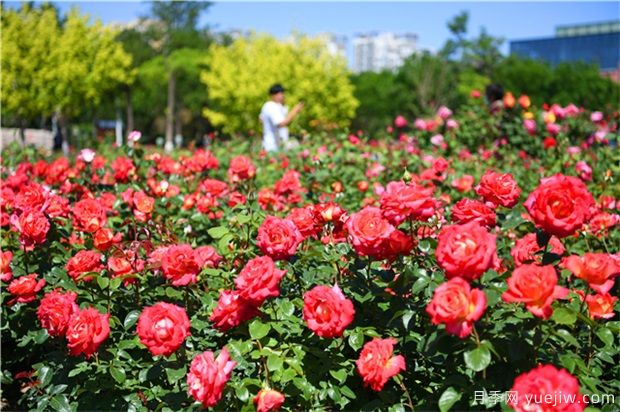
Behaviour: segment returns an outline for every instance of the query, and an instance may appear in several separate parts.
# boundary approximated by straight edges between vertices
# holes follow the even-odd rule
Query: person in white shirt
[[[286,146],[289,137],[288,126],[299,113],[303,107],[303,103],[297,103],[289,113],[288,107],[284,106],[285,96],[285,89],[279,84],[275,84],[269,89],[270,99],[262,107],[260,115],[260,119],[263,125],[263,149],[267,151],[276,151]]]

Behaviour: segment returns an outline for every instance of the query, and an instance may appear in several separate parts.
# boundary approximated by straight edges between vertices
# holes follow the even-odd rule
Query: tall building
[[[410,33],[402,34],[398,35],[390,32],[372,32],[357,35],[353,41],[354,49],[354,60],[353,69],[355,72],[374,71],[379,71],[385,69],[393,70],[401,66],[405,59],[417,51],[417,35]]]
[[[602,73],[609,74],[617,73],[620,68],[620,21],[556,27],[555,37],[513,41],[510,42],[510,52],[523,57],[547,61],[552,65],[556,65],[562,62],[572,62],[583,61],[587,63],[593,63],[599,66]]]
[[[315,36],[317,37],[325,42],[327,49],[329,53],[335,56],[340,56],[345,59],[347,58],[347,37],[343,35],[339,35],[331,33],[322,33]]]

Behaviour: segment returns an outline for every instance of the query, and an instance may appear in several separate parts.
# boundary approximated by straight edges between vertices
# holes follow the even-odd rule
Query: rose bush
[[[296,150],[278,154],[250,153],[246,143],[216,141],[209,150],[181,151],[172,156],[139,145],[121,149],[103,145],[83,155],[46,157],[29,148],[10,148],[2,153],[0,219],[2,234],[0,257],[2,358],[2,407],[11,410],[197,410],[207,406],[219,410],[497,410],[553,410],[539,398],[561,392],[576,396],[563,410],[583,410],[586,396],[620,392],[619,340],[620,204],[618,185],[620,154],[610,142],[617,141],[617,114],[591,121],[589,111],[569,106],[524,107],[513,95],[499,115],[488,115],[479,100],[455,113],[445,107],[434,118],[398,121],[399,141],[374,139],[362,133],[315,135]],[[475,393],[512,390],[520,395],[506,403]],[[605,412],[619,410],[620,398],[613,403],[587,405]]]

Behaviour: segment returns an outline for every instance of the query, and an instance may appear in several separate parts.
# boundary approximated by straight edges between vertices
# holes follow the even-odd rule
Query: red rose
[[[194,250],[195,260],[200,269],[207,267],[216,268],[219,264],[222,258],[212,246],[202,246]]]
[[[25,211],[32,209],[43,211],[47,205],[45,205],[49,193],[40,184],[33,182],[29,182],[29,183],[21,187],[13,199],[13,207],[18,210]]]
[[[317,286],[305,293],[304,300],[303,317],[311,330],[319,336],[329,338],[338,337],[342,336],[344,330],[353,320],[355,312],[352,302],[344,296],[339,287],[336,285],[330,288],[326,286]]]
[[[367,206],[358,212],[351,215],[347,220],[345,225],[348,233],[349,240],[358,254],[365,256],[373,256],[375,257],[382,256],[383,252],[384,242],[389,239],[392,233],[395,229],[389,221],[384,218],[380,209],[372,206]]]
[[[228,192],[228,184],[225,182],[216,179],[208,178],[203,180],[200,185],[200,189],[204,191],[214,197],[219,198],[225,196]]]
[[[131,159],[124,157],[117,157],[111,164],[111,166],[114,171],[114,179],[118,182],[127,182],[135,173],[135,167]]]
[[[508,398],[508,406],[518,412],[541,411],[579,412],[584,410],[587,405],[587,400],[579,392],[579,381],[564,369],[558,369],[552,365],[540,365],[535,368],[518,376],[515,380],[510,393],[515,395]]]
[[[155,199],[147,195],[143,191],[139,191],[134,193],[132,199],[133,209],[133,213],[137,220],[141,222],[146,222],[150,218],[154,208]]]
[[[0,250],[0,280],[4,282],[10,281],[12,277],[12,270],[10,266],[13,257],[13,253],[9,251],[1,252]]]
[[[397,229],[392,232],[390,236],[383,244],[383,251],[381,257],[392,260],[401,255],[406,255],[410,253],[413,247],[413,242],[410,236],[406,234],[400,230]]]
[[[469,281],[477,279],[487,270],[497,264],[498,260],[496,253],[496,236],[490,233],[476,222],[471,222],[461,225],[453,225],[444,227],[439,234],[437,247],[435,252],[439,265],[445,270],[446,278],[461,277]]]
[[[457,202],[453,207],[451,211],[452,221],[458,224],[462,224],[474,221],[483,226],[490,227],[495,226],[496,222],[496,216],[495,212],[483,203],[472,199],[464,198]]]
[[[256,412],[264,412],[275,411],[279,410],[283,403],[284,403],[285,397],[282,393],[271,389],[261,389],[254,399],[253,401],[256,406]]]
[[[614,310],[614,306],[619,297],[612,296],[608,293],[603,294],[587,295],[585,298],[586,303],[588,306],[588,310],[591,318],[594,319],[600,318],[607,319],[612,319],[615,315]]]
[[[173,286],[184,286],[189,284],[193,284],[197,282],[197,275],[200,270],[195,258],[195,253],[191,246],[186,244],[174,245],[167,248],[166,252],[162,258],[162,270],[166,279],[171,280]]]
[[[190,367],[187,378],[188,393],[197,401],[201,403],[206,408],[215,406],[221,398],[223,390],[231,375],[232,370],[236,364],[236,361],[231,361],[227,349],[223,348],[216,359],[213,352],[207,351],[197,355],[192,361]]]
[[[27,250],[33,250],[35,245],[45,243],[47,234],[50,228],[50,222],[42,212],[34,209],[31,209],[24,212],[18,217],[14,214],[11,218],[11,222],[19,232],[19,240],[22,246]]]
[[[268,297],[275,297],[279,296],[279,282],[286,273],[286,271],[277,269],[272,259],[267,256],[250,259],[235,280],[235,284],[241,297],[256,306],[260,306]]]
[[[102,256],[100,253],[88,250],[81,250],[74,255],[73,257],[69,259],[65,267],[68,273],[76,282],[80,280],[84,281],[88,281],[92,280],[92,276],[88,276],[80,278],[82,274],[102,271],[104,267],[101,261]]]
[[[586,253],[582,256],[573,255],[563,259],[562,266],[571,271],[577,277],[588,283],[591,288],[599,293],[606,294],[613,287],[616,275],[620,274],[620,267],[609,254],[601,253]]]
[[[544,249],[538,246],[535,233],[529,233],[521,239],[518,239],[515,244],[510,253],[514,260],[517,267],[525,263],[536,263],[540,264],[542,261],[542,255],[536,254]],[[561,242],[557,237],[554,236],[549,239],[550,252],[561,256],[565,251],[565,250]]]
[[[7,288],[8,292],[16,297],[7,303],[10,306],[16,303],[26,303],[34,301],[36,297],[36,293],[41,290],[46,283],[44,279],[37,280],[38,275],[35,273],[18,277],[12,280]]]
[[[401,355],[393,356],[393,347],[397,340],[393,338],[382,339],[374,338],[373,340],[365,344],[360,354],[360,358],[356,361],[357,371],[363,379],[365,386],[369,386],[376,391],[381,391],[383,387],[391,377],[396,375],[405,370],[405,358]]]
[[[436,288],[432,300],[426,308],[427,313],[431,316],[432,323],[436,325],[445,324],[447,333],[463,338],[467,337],[472,331],[474,322],[482,317],[486,307],[486,296],[483,291],[476,289],[472,289],[466,281],[459,277],[455,277],[444,283]]]
[[[329,203],[321,203],[317,204],[314,208],[316,216],[320,218],[323,223],[333,222],[337,222],[345,216],[345,210],[337,204],[331,202]]]
[[[580,179],[559,174],[541,180],[541,184],[531,193],[524,204],[536,225],[552,235],[562,238],[573,234],[582,227],[584,223],[589,219],[593,212],[595,204],[594,199]]]
[[[234,192],[229,195],[228,199],[227,204],[228,207],[233,208],[237,205],[244,204],[247,202],[247,198],[242,193],[238,192]]]
[[[536,316],[547,319],[551,316],[553,311],[551,305],[554,300],[560,298],[565,298],[568,293],[567,289],[557,285],[558,278],[555,270],[553,266],[540,266],[529,264],[525,264],[517,267],[507,281],[508,286],[508,290],[502,294],[502,299],[506,302],[521,302],[526,304],[526,308]]]
[[[460,178],[452,180],[451,186],[461,193],[468,192],[472,189],[474,182],[474,177],[470,175],[464,175]]]
[[[231,159],[228,171],[228,176],[230,180],[234,183],[238,182],[242,180],[250,179],[254,177],[256,173],[256,168],[248,157],[244,156],[237,156]]]
[[[57,289],[44,295],[37,310],[37,316],[42,327],[47,330],[49,336],[64,336],[67,330],[71,318],[73,314],[78,312],[79,308],[76,303],[77,294],[73,292],[67,292],[63,293]]]
[[[257,244],[263,254],[267,255],[276,260],[286,259],[294,255],[298,246],[303,240],[303,236],[292,221],[271,216],[267,216],[265,220],[259,228],[257,240]]]
[[[287,219],[293,222],[304,238],[315,237],[319,234],[322,228],[321,221],[320,223],[312,207],[305,207],[303,208],[296,208],[292,209],[287,217]]]
[[[107,219],[106,212],[103,206],[96,200],[87,198],[79,201],[73,206],[74,223],[75,229],[90,233],[94,233],[105,226],[107,223]]]
[[[152,306],[146,307],[142,312],[138,320],[137,333],[141,341],[154,356],[162,355],[168,357],[179,348],[190,333],[190,322],[185,310],[179,306],[163,302],[160,302]]]
[[[44,212],[51,218],[60,217],[67,217],[70,212],[70,205],[68,199],[57,195],[50,195],[47,200],[47,207]]]
[[[437,200],[433,198],[433,189],[422,186],[415,183],[406,184],[402,182],[388,182],[385,192],[381,196],[381,209],[385,218],[397,226],[408,218],[419,220],[426,220],[434,214],[438,204]]]
[[[93,236],[94,247],[101,251],[107,251],[113,244],[121,241],[121,236],[120,232],[115,235],[111,229],[107,228],[102,228],[97,231]]]
[[[480,184],[476,187],[476,193],[487,201],[492,203],[496,206],[503,206],[511,209],[518,201],[521,191],[521,190],[511,174],[507,173],[501,174],[491,171],[487,171],[481,178]]]
[[[235,290],[222,290],[217,305],[214,309],[209,319],[214,323],[214,327],[222,332],[224,332],[239,325],[244,322],[251,319],[259,314],[259,312],[255,305],[252,304],[241,297],[239,292]]]
[[[96,352],[99,346],[108,336],[110,332],[109,323],[110,314],[102,314],[94,308],[91,307],[77,312],[70,319],[66,334],[70,355],[77,356],[83,353],[89,358],[92,354]]]

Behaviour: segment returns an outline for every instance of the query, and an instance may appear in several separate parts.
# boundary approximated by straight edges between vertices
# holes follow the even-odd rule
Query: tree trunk
[[[134,123],[134,115],[132,99],[131,89],[129,86],[126,91],[126,95],[127,125],[126,124],[127,128],[126,127],[127,134],[131,133],[134,129],[135,128]]]
[[[171,70],[169,74],[168,83],[167,109],[166,114],[166,119],[165,152],[171,152],[174,146],[173,140],[174,128],[175,101],[176,78],[174,73],[175,72]]]
[[[62,150],[64,155],[67,156],[69,155],[68,129],[68,120],[65,116],[61,114],[59,117],[60,121],[60,127],[62,138]]]
[[[26,125],[25,121],[22,119],[20,119],[19,124],[19,131],[21,142],[21,146],[24,147],[25,147],[26,143],[25,131]]]
[[[175,123],[174,127],[175,131],[175,136],[178,135],[182,135],[182,130],[181,111],[182,107],[179,106],[181,105],[177,105],[177,108],[175,112]]]

